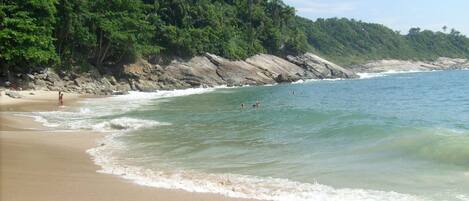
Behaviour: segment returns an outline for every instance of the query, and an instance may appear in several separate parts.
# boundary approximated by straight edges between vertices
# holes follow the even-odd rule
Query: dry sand
[[[95,146],[97,140],[104,135],[86,131],[66,131],[54,130],[44,127],[30,118],[14,116],[3,111],[0,115],[0,201],[115,201],[144,201],[148,200],[157,201],[185,201],[238,200],[215,194],[192,193],[183,191],[162,189],[140,186],[131,182],[112,175],[97,173],[98,168],[92,161],[86,150]],[[20,111],[57,110],[57,92],[34,92],[35,96],[27,96],[23,99],[8,100],[3,94],[0,99],[1,110]],[[80,99],[78,95],[65,94],[65,103],[72,104]]]

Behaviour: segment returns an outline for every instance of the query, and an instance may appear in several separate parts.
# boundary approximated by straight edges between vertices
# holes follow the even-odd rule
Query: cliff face
[[[132,64],[126,65],[118,73],[102,75],[96,71],[80,74],[55,73],[51,70],[31,75],[22,75],[16,80],[19,86],[25,89],[30,88],[35,89],[72,91],[82,93],[104,94],[121,93],[130,90],[148,91],[186,88],[195,87],[208,87],[220,85],[236,86],[243,85],[258,85],[285,82],[293,82],[302,79],[352,78],[358,77],[353,72],[310,53],[298,56],[289,56],[285,59],[276,56],[265,54],[259,54],[244,60],[233,61],[208,53],[203,56],[194,57],[189,60],[175,59],[168,64],[152,64],[144,60],[140,60]]]

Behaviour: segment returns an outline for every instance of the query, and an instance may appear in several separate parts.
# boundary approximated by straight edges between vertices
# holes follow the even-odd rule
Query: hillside
[[[307,19],[296,17],[292,26],[300,28],[307,38],[310,46],[310,50],[320,54],[334,61],[345,65],[363,63],[369,60],[388,59],[415,60],[434,60],[440,57],[465,58],[469,58],[469,38],[452,29],[448,34],[441,32],[434,32],[417,28],[412,28],[405,36],[380,24],[368,23],[343,18],[341,19],[334,18],[330,19],[319,19],[313,22]]]
[[[343,65],[363,63],[370,60],[383,59],[434,60],[440,57],[469,58],[469,39],[455,30],[448,33],[427,31],[416,28],[410,30],[408,34],[403,35],[382,25],[346,19],[320,19],[313,21],[296,16],[294,8],[286,5],[280,0],[239,0],[202,0],[198,1],[178,0],[121,0],[117,1],[95,0],[26,0],[22,1],[4,0],[0,5],[0,64],[2,68],[2,76],[7,76],[8,71],[30,73],[51,66],[62,70],[85,71],[97,67],[101,72],[130,63],[141,58],[157,64],[173,58],[188,58],[209,53],[234,60],[247,58],[262,52],[285,58],[289,55],[300,55],[306,52],[312,52]]]

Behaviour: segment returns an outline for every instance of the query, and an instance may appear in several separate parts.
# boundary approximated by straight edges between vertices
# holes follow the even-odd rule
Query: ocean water
[[[140,184],[157,187],[180,189],[196,192],[212,192],[234,197],[289,201],[316,200],[320,201],[387,200],[469,200],[469,71],[441,71],[437,72],[417,72],[402,74],[361,74],[363,79],[307,81],[284,85],[231,88],[195,89],[144,93],[134,92],[129,95],[86,100],[81,108],[54,112],[29,113],[48,126],[64,129],[86,129],[106,132],[107,136],[97,147],[88,151],[102,168],[101,172],[119,175]],[[261,103],[258,109],[250,107],[257,101]],[[240,110],[241,102],[247,106]]]

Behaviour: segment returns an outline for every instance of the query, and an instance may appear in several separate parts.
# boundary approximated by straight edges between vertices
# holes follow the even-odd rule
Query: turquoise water
[[[105,146],[91,151],[99,164],[106,166],[104,172],[118,174],[145,185],[170,188],[179,188],[192,191],[222,193],[230,196],[280,200],[469,200],[469,71],[443,71],[436,72],[396,74],[366,79],[348,80],[311,81],[299,84],[235,88],[223,88],[198,92],[188,96],[158,95],[133,99],[119,99],[90,103],[87,110],[103,110],[103,102],[107,104],[107,115],[74,118],[87,121],[80,122],[102,122],[92,127],[107,128],[127,131],[111,134]],[[250,106],[258,100],[262,105],[256,110]],[[50,122],[55,121],[50,116],[42,115]],[[246,109],[240,109],[241,102],[246,105]]]

